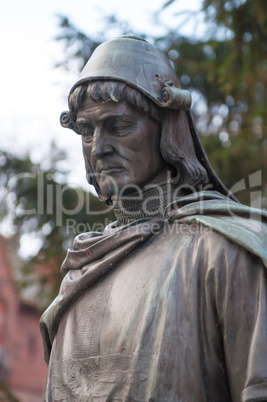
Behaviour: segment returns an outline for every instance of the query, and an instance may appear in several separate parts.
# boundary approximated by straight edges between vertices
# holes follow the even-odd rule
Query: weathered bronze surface
[[[210,402],[267,401],[267,240],[267,213],[241,205],[217,177],[210,165],[196,133],[189,109],[191,100],[188,92],[181,89],[179,81],[166,57],[155,47],[136,37],[122,37],[102,44],[94,53],[70,93],[69,100],[70,111],[61,115],[62,126],[71,128],[81,136],[88,181],[94,185],[101,200],[109,204],[113,202],[117,221],[105,228],[104,233],[92,232],[77,236],[61,267],[63,279],[58,296],[42,316],[40,323],[48,369],[44,393],[44,401],[156,401]]]

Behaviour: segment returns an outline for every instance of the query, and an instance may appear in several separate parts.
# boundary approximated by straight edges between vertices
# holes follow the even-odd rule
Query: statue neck
[[[163,216],[164,211],[167,206],[173,199],[173,184],[170,182],[165,182],[161,184],[154,185],[137,193],[131,194],[118,199],[114,199],[114,212],[119,226],[122,226],[144,218],[158,218]]]

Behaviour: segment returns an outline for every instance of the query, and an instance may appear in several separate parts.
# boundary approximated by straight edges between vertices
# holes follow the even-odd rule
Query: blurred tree
[[[75,188],[68,185],[67,180],[68,173],[64,167],[66,163],[66,155],[53,144],[49,153],[49,157],[43,161],[42,167],[38,164],[34,164],[28,156],[22,159],[0,150],[0,220],[7,221],[12,225],[13,233],[20,238],[22,246],[24,242],[33,249],[31,254],[27,256],[17,278],[18,285],[23,296],[38,302],[40,308],[44,307],[56,296],[61,279],[59,268],[64,258],[67,249],[71,244],[74,237],[81,232],[92,231],[102,231],[109,222],[114,220],[113,212],[104,205],[100,203],[97,197],[81,188]]]
[[[202,0],[202,11],[206,22],[206,32],[198,39],[194,35],[187,37],[180,35],[180,27],[166,29],[164,36],[148,38],[169,55],[183,86],[193,93],[193,111],[197,127],[212,165],[224,183],[230,188],[244,178],[246,189],[235,194],[241,201],[250,204],[252,191],[260,189],[260,182],[254,183],[259,188],[249,188],[254,184],[247,179],[256,171],[262,171],[263,205],[267,206],[267,118],[265,112],[267,105],[267,12],[265,0]],[[81,189],[70,187],[67,183],[68,173],[61,162],[67,157],[53,145],[45,165],[33,164],[29,157],[19,158],[4,152],[0,152],[0,220],[12,222],[14,233],[20,236],[21,242],[28,241],[36,244],[35,249],[25,262],[19,285],[25,294],[30,289],[36,300],[43,300],[46,305],[56,294],[61,278],[59,270],[67,248],[76,233],[92,230],[101,231],[107,222],[114,219],[112,212],[104,213],[106,207],[100,203],[97,198]],[[131,32],[145,38],[145,35],[133,31],[126,21],[119,21],[115,16],[105,16],[103,20],[104,28],[100,34],[88,35],[74,26],[66,16],[59,16],[59,34],[56,39],[65,43],[65,57],[56,65],[61,68],[81,70],[95,48],[105,40],[120,34]],[[155,15],[158,25],[161,13],[173,6],[179,0],[168,0]],[[185,19],[195,19],[197,14],[183,12]],[[90,211],[99,212],[95,216]]]
[[[64,59],[57,63],[56,62],[56,67],[60,67],[67,70],[76,69],[81,70],[84,66],[95,49],[98,46],[109,37],[110,33],[116,31],[120,35],[128,33],[130,29],[129,24],[125,21],[118,20],[114,15],[108,16],[110,15],[103,16],[103,24],[105,28],[93,36],[89,36],[74,26],[67,16],[58,15],[60,32],[55,39],[64,42],[64,47],[65,55]],[[144,35],[139,35],[144,37]]]
[[[267,181],[267,117],[265,112],[267,104],[266,90],[267,86],[267,12],[265,1],[241,0],[206,0],[201,3],[207,26],[205,39],[192,41],[188,39],[180,40],[177,34],[172,33],[172,42],[166,50],[176,50],[179,54],[174,63],[178,71],[187,71],[186,75],[190,77],[188,84],[181,82],[192,90],[201,94],[200,99],[205,99],[206,111],[199,111],[196,103],[194,110],[197,125],[210,160],[215,169],[225,184],[230,187],[243,178],[247,180],[250,174],[262,169],[262,178],[263,196],[266,197]],[[242,202],[250,203],[250,187],[246,181],[247,190],[236,194]],[[168,8],[174,1],[164,4]],[[263,206],[267,206],[266,199],[263,198]]]
[[[193,112],[198,129],[212,165],[224,183],[230,188],[237,182],[244,178],[246,182],[246,190],[235,194],[242,202],[250,204],[250,192],[248,175],[260,170],[262,175],[263,206],[267,206],[267,117],[265,111],[267,107],[267,37],[267,12],[265,0],[203,0],[201,9],[206,21],[206,32],[200,38],[180,36],[180,27],[166,30],[165,36],[152,38],[155,44],[168,54],[180,79],[183,86],[193,93]],[[106,29],[102,30],[103,34],[99,35],[96,40],[81,32],[66,17],[60,16],[60,35],[56,38],[66,43],[66,57],[57,65],[66,67],[76,58],[80,70],[84,66],[94,48],[104,40],[108,39],[110,32],[114,27],[122,34],[134,31],[124,22],[118,21],[114,16],[106,17]],[[168,8],[179,0],[168,0],[157,13],[157,17]],[[196,17],[195,13],[189,12],[185,17],[192,20]],[[133,32],[140,36],[146,36]]]
[[[0,401],[5,402],[20,402],[13,394],[10,387],[5,380],[0,380]]]

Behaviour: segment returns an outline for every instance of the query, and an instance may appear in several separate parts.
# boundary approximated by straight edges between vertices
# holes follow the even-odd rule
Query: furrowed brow
[[[136,120],[130,115],[120,114],[112,114],[108,113],[103,115],[102,114],[101,118],[89,120],[85,118],[78,118],[76,122],[76,124],[78,127],[79,128],[87,127],[87,126],[92,124],[93,123],[104,123],[108,121],[106,120],[112,119],[123,122],[132,122]]]
[[[108,120],[111,119],[113,120],[127,122],[132,121],[134,120],[132,116],[131,115],[119,114],[111,114],[107,113],[107,114],[102,115],[100,119],[97,120],[98,123],[104,123]]]

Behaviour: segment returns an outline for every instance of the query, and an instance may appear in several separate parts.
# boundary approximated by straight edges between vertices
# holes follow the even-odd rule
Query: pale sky
[[[54,139],[61,148],[68,149],[72,174],[71,179],[78,184],[85,182],[83,164],[81,154],[79,137],[70,131],[62,128],[59,123],[59,114],[67,108],[67,96],[70,88],[77,78],[77,74],[64,72],[54,68],[55,63],[63,58],[63,44],[57,43],[54,39],[59,32],[57,25],[58,20],[55,14],[64,14],[78,27],[88,34],[100,31],[102,27],[101,20],[102,15],[112,13],[121,18],[129,21],[132,27],[142,32],[153,34],[161,34],[158,27],[153,24],[151,13],[157,11],[166,0],[136,0],[132,2],[124,0],[48,0],[44,1],[28,0],[12,0],[0,3],[0,39],[1,47],[0,80],[1,90],[0,113],[0,148],[14,152],[19,155],[29,151],[34,161],[41,161],[45,152],[49,147],[50,142]],[[172,15],[176,12],[187,9],[192,10],[199,10],[202,0],[187,0],[186,5],[184,1],[177,0],[173,7],[163,14],[161,18],[167,26],[175,26],[178,20]],[[192,31],[193,27],[189,23],[183,27],[183,33]]]

